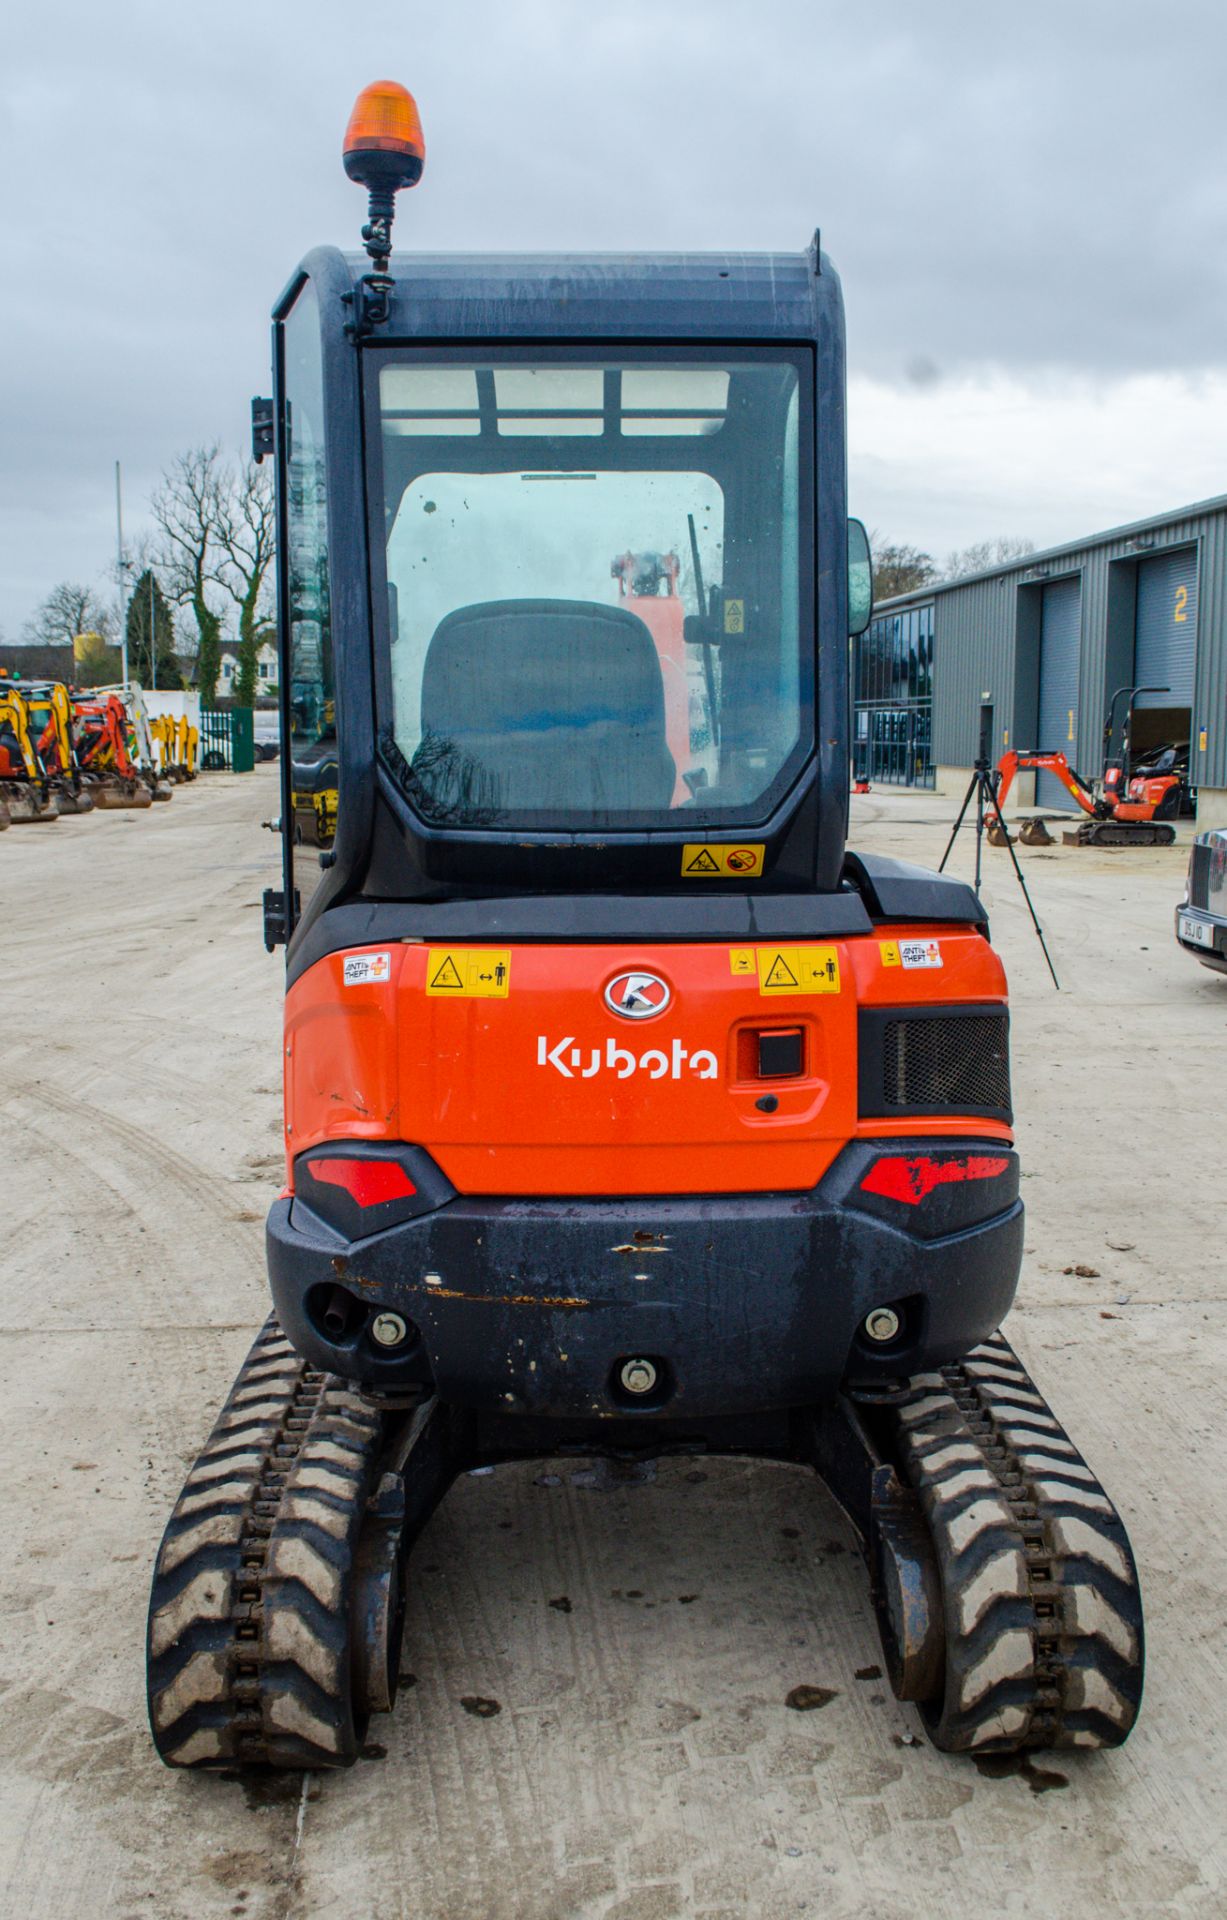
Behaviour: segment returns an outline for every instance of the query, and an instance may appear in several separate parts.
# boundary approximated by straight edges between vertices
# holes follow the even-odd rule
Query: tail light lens
[[[306,1207],[350,1241],[380,1232],[435,1209],[456,1196],[453,1187],[423,1148],[399,1144],[381,1145],[345,1141],[330,1143],[303,1152],[294,1162],[294,1204]]]

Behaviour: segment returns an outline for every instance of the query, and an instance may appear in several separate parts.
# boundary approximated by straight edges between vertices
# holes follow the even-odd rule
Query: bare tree
[[[999,536],[952,552],[947,558],[941,575],[942,579],[951,581],[964,579],[1023,558],[1035,551],[1034,542],[1024,537],[1012,536]]]
[[[191,449],[175,460],[152,499],[151,510],[160,533],[160,569],[169,597],[178,604],[192,606],[198,633],[196,682],[206,707],[214,700],[220,665],[222,618],[209,603],[207,588],[219,584],[219,573],[224,557],[220,534],[225,514],[226,477],[220,465],[220,448],[215,445]]]
[[[275,549],[275,514],[272,478],[266,468],[249,461],[244,467],[226,472],[218,491],[217,546],[223,558],[215,577],[231,596],[238,610],[239,652],[233,697],[238,705],[253,706],[257,687],[257,653],[268,628],[265,588]]]
[[[883,541],[876,531],[869,536],[873,565],[873,595],[875,603],[918,589],[928,584],[936,577],[934,565],[930,555],[910,545]]]
[[[113,619],[110,611],[93,588],[70,582],[62,582],[51,590],[24,629],[24,636],[28,641],[45,645],[71,644],[80,634],[97,633],[109,640],[113,632]]]

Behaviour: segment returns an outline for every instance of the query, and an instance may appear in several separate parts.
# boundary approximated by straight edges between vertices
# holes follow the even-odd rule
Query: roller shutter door
[[[1075,765],[1080,641],[1080,579],[1075,577],[1043,587],[1041,613],[1038,746],[1045,751],[1059,749]],[[1036,784],[1036,805],[1045,809],[1073,809],[1075,804],[1065,787],[1050,774],[1038,774]]]
[[[1197,555],[1193,547],[1143,560],[1138,566],[1135,643],[1135,684],[1170,687],[1169,694],[1144,696],[1137,703],[1139,707],[1193,707],[1197,601]]]

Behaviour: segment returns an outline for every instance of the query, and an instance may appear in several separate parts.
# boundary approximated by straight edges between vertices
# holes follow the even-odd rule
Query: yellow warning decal
[[[763,872],[765,849],[764,843],[733,843],[712,845],[692,842],[682,848],[681,870],[683,877],[711,878],[716,877],[746,878],[758,876]]]
[[[427,996],[452,997],[508,997],[511,955],[510,950],[480,949],[432,949],[428,950],[426,988]]]
[[[742,634],[745,630],[745,599],[729,598],[724,600],[724,633],[729,634]]]
[[[757,972],[756,954],[754,948],[731,948],[729,952],[730,966],[732,974],[739,977],[755,976]]]
[[[888,967],[901,965],[901,960],[898,943],[894,941],[881,941],[879,945],[882,965]]]
[[[805,994],[838,993],[840,989],[839,951],[833,946],[769,946],[755,949],[759,988],[761,994]]]

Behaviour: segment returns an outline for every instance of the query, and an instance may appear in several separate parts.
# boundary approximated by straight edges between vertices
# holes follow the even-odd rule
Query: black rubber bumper
[[[347,1240],[300,1200],[276,1202],[268,1222],[269,1270],[276,1311],[290,1340],[314,1363],[377,1387],[432,1380],[443,1399],[461,1405],[568,1419],[637,1412],[690,1418],[811,1404],[833,1395],[843,1378],[909,1374],[956,1359],[996,1330],[1014,1298],[1021,1260],[1023,1220],[1016,1156],[992,1142],[943,1142],[942,1163],[993,1156],[994,1176],[943,1181],[919,1199],[865,1191],[861,1183],[883,1156],[933,1155],[934,1141],[851,1144],[815,1191],[802,1194],[607,1201],[454,1199],[428,1213],[360,1240]],[[884,1347],[869,1341],[863,1325],[872,1308],[894,1306],[902,1331]],[[653,1362],[657,1385],[641,1397],[621,1385],[623,1363],[641,1356]],[[395,1349],[380,1347],[372,1331],[379,1314],[391,1310],[408,1324],[408,1337]]]

